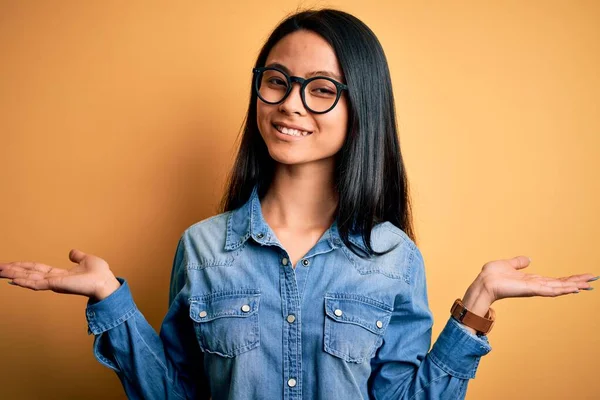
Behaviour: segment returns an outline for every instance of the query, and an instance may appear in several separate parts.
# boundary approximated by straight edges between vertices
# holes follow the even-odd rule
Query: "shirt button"
[[[286,266],[288,264],[288,260],[287,258],[283,258],[282,261],[281,261],[284,266]]]
[[[337,308],[334,312],[335,315],[339,317],[341,317],[343,314],[342,310],[338,309]]]
[[[310,263],[311,262],[307,259],[303,259],[302,261],[302,265],[304,266],[308,266]]]
[[[246,304],[247,305],[243,305],[241,308],[242,311],[245,312],[249,312],[250,310],[250,306]]]
[[[202,311],[199,313],[199,317],[202,318],[206,317],[207,316],[207,312],[206,311]]]
[[[258,233],[257,236],[257,238],[262,239],[264,236],[264,234],[262,233]]]
[[[297,383],[295,379],[294,378],[290,378],[287,382],[288,386],[291,387],[295,387]]]
[[[288,323],[292,323],[295,322],[296,318],[293,314],[291,314],[287,316],[287,321]]]
[[[383,323],[382,322],[378,320],[377,322],[376,320],[376,324],[377,328],[381,328],[380,329],[383,327]]]

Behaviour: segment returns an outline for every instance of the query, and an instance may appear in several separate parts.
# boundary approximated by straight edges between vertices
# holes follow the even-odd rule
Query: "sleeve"
[[[369,382],[369,398],[378,400],[419,399],[452,400],[465,398],[468,382],[474,377],[481,357],[491,351],[487,337],[474,335],[466,329],[457,321],[450,317],[430,352],[432,317],[428,304],[424,266],[422,254],[416,247],[410,262],[410,296],[398,296],[389,325],[384,335],[382,344],[371,363],[372,370]]]
[[[90,334],[94,334],[94,354],[98,361],[116,372],[129,399],[210,399],[210,392],[203,368],[203,354],[200,350],[196,338],[193,323],[189,317],[188,292],[184,238],[179,241],[174,259],[169,300],[169,310],[162,324],[160,334],[157,334],[135,305],[127,282],[119,277],[122,286],[108,297],[97,303],[88,302],[86,314]]]

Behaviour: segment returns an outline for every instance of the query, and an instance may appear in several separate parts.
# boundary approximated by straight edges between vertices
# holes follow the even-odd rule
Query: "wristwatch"
[[[464,325],[474,329],[478,335],[487,335],[491,330],[495,321],[495,313],[493,309],[489,308],[488,312],[482,317],[469,311],[462,303],[461,299],[456,299],[450,311],[452,316],[458,321]]]

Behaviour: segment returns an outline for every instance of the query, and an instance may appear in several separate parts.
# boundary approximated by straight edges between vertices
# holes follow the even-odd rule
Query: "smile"
[[[273,125],[277,131],[281,133],[286,135],[299,137],[302,136],[306,136],[311,134],[311,132],[306,131],[302,131],[294,129],[284,127],[277,125]]]

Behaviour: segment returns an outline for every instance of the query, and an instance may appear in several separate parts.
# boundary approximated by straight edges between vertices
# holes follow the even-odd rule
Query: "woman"
[[[90,332],[95,335],[94,352],[99,361],[117,372],[130,398],[309,399],[453,399],[465,397],[468,380],[474,377],[480,358],[491,350],[486,335],[495,319],[489,305],[503,297],[556,296],[591,288],[592,273],[557,279],[521,273],[530,262],[526,256],[486,263],[467,290],[430,351],[432,316],[428,306],[423,258],[414,241],[407,181],[398,141],[390,76],[383,50],[372,31],[354,16],[333,10],[299,12],[282,22],[267,40],[253,69],[253,90],[239,152],[224,199],[224,213],[187,228],[179,241],[173,264],[169,310],[158,336],[136,307],[125,280],[115,278],[104,259],[72,249],[68,258],[78,265],[67,271],[40,264],[17,262],[0,265],[0,276],[21,287],[89,296],[87,315]]]

